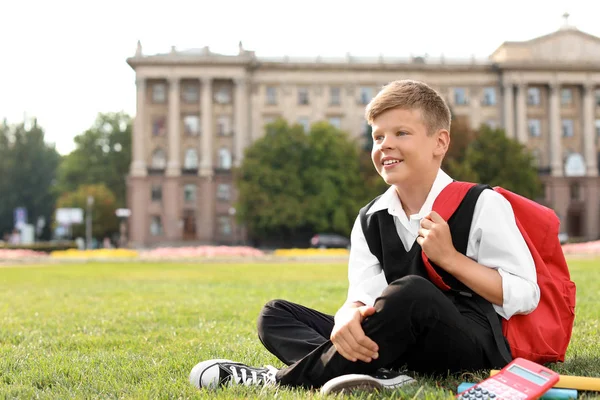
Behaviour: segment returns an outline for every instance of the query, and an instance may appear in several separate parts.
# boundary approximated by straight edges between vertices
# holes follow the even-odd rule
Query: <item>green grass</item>
[[[224,357],[260,366],[267,364],[281,366],[280,362],[263,348],[256,335],[256,317],[263,304],[272,298],[284,298],[333,314],[346,296],[346,266],[342,264],[262,264],[86,263],[78,264],[0,268],[0,398],[105,399],[154,398],[169,399],[206,398],[320,398],[319,392],[278,388],[235,388],[209,392],[196,390],[188,382],[189,371],[200,360]],[[586,376],[600,376],[600,306],[600,263],[593,260],[571,260],[572,277],[578,285],[577,319],[566,363],[554,366],[558,372]],[[386,394],[387,398],[450,398],[459,381],[485,377],[480,375],[448,378],[438,382],[421,377],[417,386]],[[382,396],[362,394],[353,397],[378,398]]]

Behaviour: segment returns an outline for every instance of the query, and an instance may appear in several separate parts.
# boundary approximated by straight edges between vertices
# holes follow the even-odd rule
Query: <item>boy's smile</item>
[[[395,167],[401,165],[399,164],[403,162],[403,160],[397,158],[386,156],[381,159],[381,163],[383,167],[385,170],[389,170]]]

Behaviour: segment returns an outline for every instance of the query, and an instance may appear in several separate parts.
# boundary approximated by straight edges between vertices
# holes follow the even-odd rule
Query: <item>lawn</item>
[[[0,268],[0,398],[105,399],[128,398],[281,398],[320,398],[319,392],[278,388],[255,389],[237,388],[209,392],[196,390],[188,382],[189,371],[200,360],[224,357],[260,366],[267,364],[282,366],[279,361],[262,348],[255,331],[256,317],[263,304],[272,298],[283,298],[331,313],[343,302],[346,292],[346,266],[342,264],[314,264],[288,263],[282,264],[102,263]],[[557,372],[588,376],[600,376],[600,262],[593,260],[571,260],[572,277],[578,285],[577,320],[566,363],[554,366]],[[386,394],[388,398],[450,398],[458,383],[475,377],[453,377],[437,382],[421,377],[417,386]],[[364,394],[362,398],[381,398]]]

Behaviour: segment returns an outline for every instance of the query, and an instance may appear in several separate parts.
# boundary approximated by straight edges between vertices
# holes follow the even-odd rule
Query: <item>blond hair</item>
[[[449,108],[441,95],[425,83],[413,80],[398,80],[390,83],[383,87],[381,91],[375,96],[367,106],[365,112],[365,117],[368,123],[372,125],[375,118],[388,110],[398,108],[410,110],[421,110],[423,121],[428,130],[428,134],[432,134],[441,129],[450,130],[451,120],[451,113]]]

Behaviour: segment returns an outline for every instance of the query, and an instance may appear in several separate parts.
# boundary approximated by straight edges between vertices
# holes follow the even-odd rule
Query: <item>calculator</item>
[[[559,374],[543,366],[531,361],[521,358],[516,358],[495,375],[488,378],[478,383],[457,395],[457,399],[464,399],[485,400],[489,399],[498,400],[510,399],[521,400],[536,399],[540,397],[557,383],[559,379]]]

